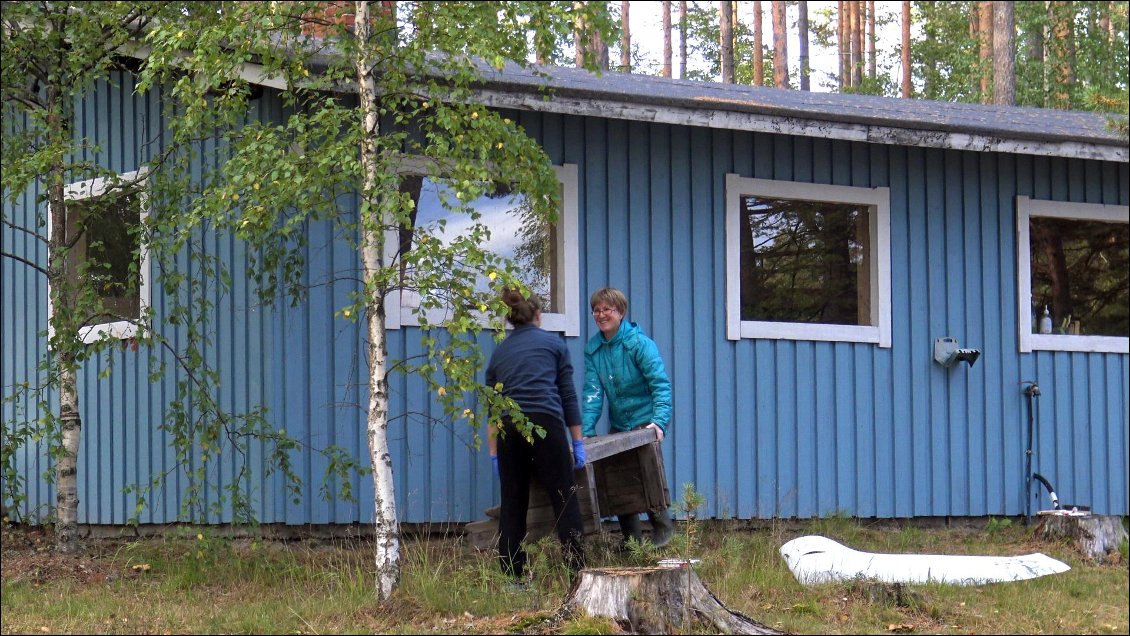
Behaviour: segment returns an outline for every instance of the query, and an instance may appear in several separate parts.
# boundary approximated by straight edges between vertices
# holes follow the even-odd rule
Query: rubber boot
[[[648,515],[652,526],[652,532],[651,541],[657,547],[663,547],[669,543],[674,534],[674,525],[668,510],[664,509],[655,511],[649,511]]]
[[[620,547],[625,548],[630,539],[635,539],[638,543],[642,543],[643,537],[641,523],[638,514],[632,514],[618,515],[618,519],[623,539]]]

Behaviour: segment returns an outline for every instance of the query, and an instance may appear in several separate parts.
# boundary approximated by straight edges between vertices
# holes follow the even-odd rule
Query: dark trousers
[[[544,489],[554,510],[557,534],[562,544],[568,565],[575,572],[584,567],[584,556],[581,542],[583,527],[574,479],[571,446],[565,425],[552,416],[536,413],[526,414],[530,421],[545,429],[545,438],[534,433],[532,442],[526,440],[510,421],[504,421],[504,434],[498,438],[497,445],[501,491],[499,554],[503,571],[517,578],[523,574],[526,554],[521,545],[527,531],[526,520],[529,503],[530,479],[536,477]]]

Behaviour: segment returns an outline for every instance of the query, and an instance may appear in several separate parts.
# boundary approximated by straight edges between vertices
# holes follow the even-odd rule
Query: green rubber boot
[[[668,510],[651,511],[648,513],[652,528],[651,542],[657,547],[663,547],[667,545],[674,535],[675,530],[674,525]]]

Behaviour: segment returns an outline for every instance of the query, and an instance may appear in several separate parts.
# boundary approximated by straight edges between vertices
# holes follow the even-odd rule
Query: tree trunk
[[[853,1],[852,17],[853,17],[851,45],[852,54],[851,73],[851,82],[852,86],[858,87],[863,85],[863,0]]]
[[[839,0],[837,3],[837,45],[839,60],[839,67],[838,84],[841,91],[846,87],[850,86],[849,66],[848,62],[849,58],[849,52],[847,36],[848,31],[846,26],[849,10],[847,4],[848,0]]]
[[[662,5],[663,52],[663,64],[660,76],[670,78],[673,76],[672,60],[672,33],[671,10],[671,4],[670,0],[663,0]]]
[[[868,76],[874,82],[877,78],[876,32],[876,27],[875,4],[874,0],[867,0],[867,26]]]
[[[1051,36],[1046,43],[1047,53],[1049,54],[1052,80],[1049,93],[1049,106],[1053,108],[1068,109],[1072,107],[1075,81],[1075,50],[1073,22],[1074,8],[1071,2],[1053,1],[1048,3],[1048,19]]]
[[[1079,551],[1089,558],[1100,562],[1104,561],[1108,552],[1118,552],[1122,542],[1127,539],[1128,534],[1122,523],[1122,519],[1117,516],[1072,516],[1042,515],[1037,531],[1046,539],[1070,539]]]
[[[980,102],[984,104],[992,103],[992,93],[993,81],[992,77],[993,59],[993,1],[983,0],[977,4],[978,13],[977,32],[977,37],[979,44],[979,61],[978,66],[980,78]]]
[[[753,19],[754,47],[752,59],[753,83],[756,86],[764,86],[764,66],[763,17],[762,4],[760,0],[754,0],[753,5]]]
[[[622,21],[621,48],[621,71],[626,72],[631,72],[631,43],[629,13],[629,0],[622,0],[621,23]]]
[[[61,436],[60,454],[55,459],[56,508],[55,513],[55,546],[60,553],[73,554],[79,551],[78,531],[77,460],[81,437],[81,417],[77,384],[78,367],[74,353],[80,325],[75,321],[75,281],[67,274],[76,270],[68,251],[74,239],[68,235],[67,211],[64,192],[65,172],[61,161],[50,169],[48,194],[51,234],[48,246],[48,282],[50,289],[50,305],[48,323],[55,331],[55,337],[67,343],[55,348],[54,355],[59,391],[59,432]],[[63,147],[70,142],[70,109],[56,86],[47,86],[45,106],[50,142],[58,147]]]
[[[688,60],[687,43],[687,4],[685,0],[680,0],[680,24],[679,28],[680,32],[680,59],[681,65],[680,78],[685,78]]]
[[[773,26],[774,52],[773,60],[774,74],[774,85],[778,88],[789,88],[789,83],[787,47],[786,5],[785,0],[772,0]]]
[[[1015,29],[1014,6],[1012,1],[993,1],[993,103],[999,105],[1015,105],[1016,80],[1015,67]]]
[[[806,0],[800,0],[798,3],[798,24],[799,46],[799,55],[800,89],[804,91],[810,91],[810,75],[808,21],[808,4]]]
[[[368,300],[366,304],[369,372],[369,397],[367,417],[367,436],[374,483],[376,580],[379,601],[387,600],[400,582],[400,542],[391,456],[388,444],[388,400],[384,296],[380,291],[379,277],[385,265],[383,255],[383,214],[380,204],[375,198],[379,175],[377,138],[380,133],[376,87],[368,46],[372,36],[372,20],[369,1],[357,0],[355,25],[359,46],[356,59],[364,134],[361,143],[361,160],[364,174],[362,232],[362,260]],[[387,22],[391,17],[387,12],[377,18]]]
[[[856,35],[858,7],[858,2],[854,0],[845,0],[845,36],[846,40],[845,47],[845,87],[857,87],[859,83],[859,78],[857,74],[859,52]]]
[[[911,4],[910,0],[904,0],[902,3],[902,45],[901,57],[902,61],[902,98],[910,98],[912,94],[911,37],[910,39],[911,27]]]
[[[583,67],[587,64],[591,63],[601,70],[609,70],[609,56],[607,44],[596,30],[586,29],[580,18],[578,18],[575,31],[575,59],[577,67]],[[573,6],[578,8],[587,3],[585,0],[577,0]],[[587,37],[582,35],[585,31],[589,31]]]
[[[692,569],[685,567],[640,567],[589,569],[582,570],[566,602],[566,609],[584,611],[590,616],[614,619],[628,633],[654,634],[702,633],[747,634],[779,634],[783,633],[726,608],[704,585]]]
[[[720,64],[723,83],[734,83],[734,60],[733,37],[733,3],[729,0],[719,0],[720,24]]]

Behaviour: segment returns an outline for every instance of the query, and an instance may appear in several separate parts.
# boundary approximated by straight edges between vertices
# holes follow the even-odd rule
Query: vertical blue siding
[[[1052,481],[1064,502],[1090,504],[1098,513],[1128,514],[1128,355],[1054,352],[1019,354],[1016,330],[1015,196],[1124,205],[1130,201],[1127,164],[907,147],[523,112],[507,113],[541,141],[552,162],[578,164],[581,336],[566,339],[582,384],[584,342],[597,332],[587,311],[589,293],[608,284],[623,289],[631,301],[629,316],[657,341],[674,384],[673,421],[663,449],[673,499],[687,482],[708,497],[701,515],[738,518],[813,517],[839,513],[867,517],[1022,515],[1027,418],[1022,381],[1041,384],[1033,466]],[[756,178],[891,189],[892,345],[775,340],[725,339],[724,176],[727,172]],[[335,444],[366,463],[365,420],[367,369],[363,325],[335,317],[357,286],[341,276],[358,268],[357,254],[326,223],[309,227],[305,279],[311,293],[299,306],[262,307],[247,279],[247,248],[230,237],[199,236],[201,248],[227,262],[236,285],[226,294],[208,285],[216,329],[206,357],[224,373],[219,403],[235,412],[266,405],[272,424],[317,450]],[[162,380],[151,384],[149,352],[114,349],[88,363],[81,378],[84,433],[80,455],[80,520],[85,523],[123,524],[137,503],[121,489],[168,471],[169,484],[149,496],[142,523],[177,521],[187,484],[161,425],[181,374],[173,366]],[[390,441],[400,517],[405,522],[473,520],[497,500],[497,483],[484,450],[472,450],[473,430],[464,422],[428,424],[443,413],[418,376],[390,374]],[[304,484],[296,504],[279,474],[264,474],[265,446],[252,444],[247,461],[254,475],[248,488],[261,522],[291,524],[372,522],[370,476],[350,477],[356,501],[341,498],[342,483],[321,488],[327,460],[308,448],[292,456]],[[121,172],[135,169],[159,151],[163,127],[159,94],[135,97],[127,77],[80,103],[76,135],[97,142],[85,157]],[[0,259],[0,386],[36,381],[35,363],[46,353],[46,285],[42,277],[12,259]],[[24,515],[43,516],[53,504],[54,492],[39,476],[50,465],[40,448],[28,447],[18,456],[29,486]],[[948,335],[984,352],[975,366],[944,369],[932,361],[933,339]],[[39,263],[46,259],[45,245],[3,226],[0,249]],[[238,476],[244,461],[230,454],[212,461],[207,501]],[[390,360],[422,354],[418,329],[406,327],[387,334]],[[5,217],[29,226],[39,210],[33,190],[5,208]],[[282,118],[283,108],[268,90],[253,116],[267,121]],[[193,169],[198,179],[219,163],[225,149],[211,147]],[[20,421],[34,405],[25,401],[3,404],[3,421]],[[153,304],[159,319],[171,309],[168,293],[154,293]],[[342,197],[343,210],[356,209],[355,198]],[[489,356],[493,340],[484,334],[480,341]],[[230,521],[230,508],[210,521]]]

